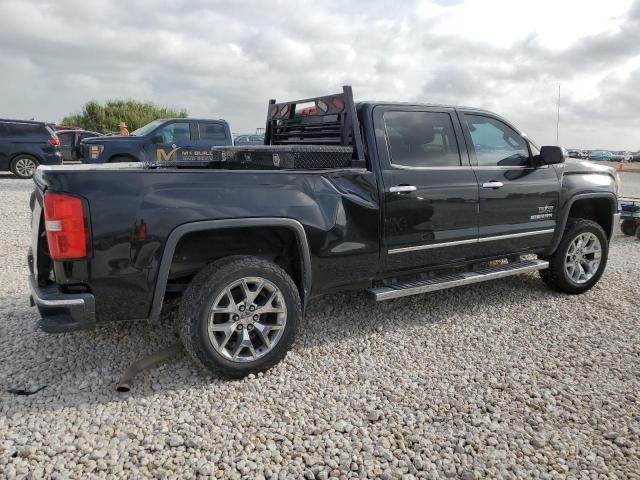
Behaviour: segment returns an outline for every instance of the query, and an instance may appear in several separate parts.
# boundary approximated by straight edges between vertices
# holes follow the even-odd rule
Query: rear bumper
[[[31,293],[30,300],[31,306],[37,306],[42,318],[38,323],[38,327],[48,333],[61,333],[79,330],[92,329],[96,325],[95,312],[95,300],[93,295],[89,293],[70,294],[62,292],[55,283],[44,287],[39,286],[33,271],[33,258],[30,252],[29,257],[29,265],[31,272],[29,276],[29,284]]]
[[[62,154],[58,151],[52,153],[44,153],[39,161],[43,165],[63,165],[63,159]]]

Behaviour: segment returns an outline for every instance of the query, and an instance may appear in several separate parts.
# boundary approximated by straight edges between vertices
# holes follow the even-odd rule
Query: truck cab
[[[216,120],[177,118],[155,120],[140,128],[131,132],[129,136],[108,136],[86,139],[81,144],[81,163],[159,162],[174,162],[196,160],[205,160],[211,157],[211,151],[217,147],[233,145],[233,141],[229,125],[225,120]]]

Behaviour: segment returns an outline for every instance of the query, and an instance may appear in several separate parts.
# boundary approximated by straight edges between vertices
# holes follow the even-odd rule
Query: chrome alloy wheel
[[[283,294],[273,282],[260,277],[246,277],[228,284],[211,304],[208,326],[209,337],[215,350],[225,358],[235,362],[250,362],[259,359],[273,349],[282,336],[287,320],[287,309]]]
[[[34,172],[37,167],[36,163],[30,158],[23,157],[17,160],[15,164],[15,171],[22,177],[28,177],[32,176]]]
[[[597,272],[600,265],[602,250],[600,242],[595,234],[587,232],[578,235],[570,244],[565,257],[565,270],[569,278],[576,284],[583,284],[589,281]]]

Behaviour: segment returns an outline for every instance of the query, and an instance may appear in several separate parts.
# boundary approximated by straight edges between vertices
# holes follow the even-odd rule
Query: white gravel
[[[130,362],[173,341],[174,323],[166,317],[161,328],[150,329],[144,323],[103,326],[94,331],[52,336],[35,330],[36,310],[28,307],[25,255],[29,240],[28,198],[32,183],[0,175],[0,452],[0,478],[179,478],[393,478],[640,478],[640,241],[617,234],[608,269],[600,284],[584,296],[565,296],[548,291],[534,274],[377,304],[360,293],[329,296],[312,302],[296,343],[286,360],[266,374],[230,382],[207,376],[183,356],[158,369],[140,375],[129,395],[114,392],[114,382]],[[6,390],[45,387],[33,396],[13,395]]]

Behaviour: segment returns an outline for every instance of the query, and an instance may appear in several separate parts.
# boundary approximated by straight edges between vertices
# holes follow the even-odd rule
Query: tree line
[[[129,130],[132,131],[154,120],[161,118],[185,118],[189,115],[186,109],[178,110],[164,106],[160,106],[150,102],[143,102],[132,100],[115,99],[106,101],[103,105],[96,101],[88,101],[79,113],[70,115],[62,119],[61,124],[103,133],[107,133],[117,131],[119,122],[125,122]]]

